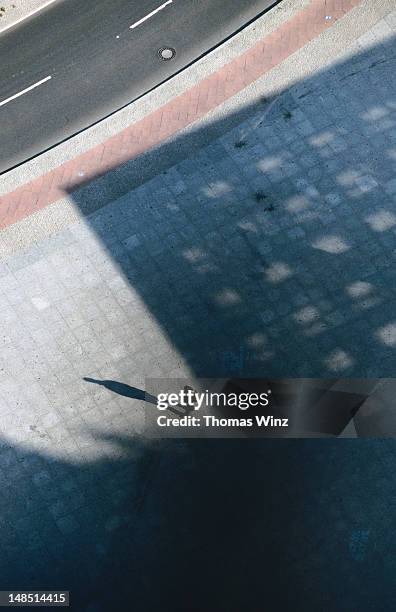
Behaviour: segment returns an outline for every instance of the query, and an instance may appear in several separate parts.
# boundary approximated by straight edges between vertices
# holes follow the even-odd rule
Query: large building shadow
[[[195,376],[393,376],[396,342],[394,249],[396,220],[391,182],[395,175],[395,88],[390,77],[395,67],[395,39],[342,61],[285,92],[268,111],[268,99],[175,139],[90,184],[72,190],[75,203],[83,213],[107,205],[85,219],[93,229]],[[328,610],[375,609],[379,597],[385,610],[394,596],[392,544],[385,544],[388,497],[384,469],[393,472],[394,442],[308,441],[222,441],[194,441],[186,445],[168,444],[155,480],[149,486],[138,528],[132,527],[132,536],[115,542],[113,555],[125,560],[132,583],[150,609],[195,610]],[[134,591],[121,572],[116,579],[116,590],[127,594]]]
[[[392,264],[396,222],[392,182],[395,170],[394,150],[395,96],[391,76],[395,63],[394,39],[333,66],[283,93],[278,102],[265,112],[257,105],[241,110],[209,127],[183,135],[87,185],[73,185],[72,195],[77,207],[84,213],[117,197],[121,197],[85,218],[88,225],[97,233],[124,276],[141,297],[169,339],[196,376],[391,376],[394,371],[394,353],[396,346],[396,321],[393,310],[396,272]],[[208,140],[222,133],[221,139]],[[156,167],[157,175],[149,179]]]

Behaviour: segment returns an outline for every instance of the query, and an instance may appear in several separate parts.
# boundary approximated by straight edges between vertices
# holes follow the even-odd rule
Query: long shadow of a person
[[[157,406],[157,397],[147,393],[143,390],[118,381],[108,380],[99,380],[87,377],[83,377],[84,381],[96,384],[104,387],[110,391],[122,396],[147,402]],[[191,410],[185,407],[180,406],[180,410],[178,407],[168,407],[169,411],[179,416],[183,416]]]
[[[87,382],[93,383],[102,386],[111,391],[119,395],[130,398],[145,401],[150,403],[157,404],[157,398],[149,394],[142,390],[126,384],[121,382],[110,380],[99,380],[87,377],[82,378]]]

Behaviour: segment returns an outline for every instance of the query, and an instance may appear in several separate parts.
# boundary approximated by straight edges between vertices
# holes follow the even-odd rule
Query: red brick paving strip
[[[0,197],[0,230],[55,202],[74,189],[104,174],[121,164],[136,157],[154,147],[180,130],[188,126],[239,92],[286,59],[331,26],[353,8],[360,4],[360,0],[312,0],[308,6],[241,55],[182,94],[141,120],[133,124],[118,134],[42,176],[5,195]],[[85,172],[82,180],[80,172]]]

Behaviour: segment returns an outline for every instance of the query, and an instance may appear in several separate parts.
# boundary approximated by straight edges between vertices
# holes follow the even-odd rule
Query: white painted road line
[[[130,29],[133,29],[137,27],[163,9],[167,6],[173,3],[173,0],[167,0],[166,2],[141,19],[130,26]]]
[[[48,81],[53,77],[51,76],[47,76],[47,77],[41,80],[25,89],[10,97],[0,102],[0,107],[5,105],[15,99],[23,95],[39,86]]]

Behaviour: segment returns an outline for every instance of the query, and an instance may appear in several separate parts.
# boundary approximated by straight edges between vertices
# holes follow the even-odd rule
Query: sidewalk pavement
[[[25,19],[54,2],[56,0],[2,0],[0,11],[0,34],[5,31],[18,24]]]
[[[237,444],[238,465],[223,444],[200,451],[182,444],[160,450],[141,439],[144,412],[141,400],[122,397],[83,378],[119,381],[143,390],[145,376],[312,376],[335,377],[393,376],[396,341],[394,252],[396,247],[395,180],[396,142],[395,11],[383,17],[340,58],[335,56],[331,65],[286,89],[279,98],[233,112],[234,128],[134,189],[128,190],[129,165],[114,169],[114,163],[140,151],[148,132],[138,125],[109,143],[97,168],[98,152],[70,165],[74,172],[81,168],[83,181],[111,167],[107,176],[79,187],[65,166],[34,184],[40,189],[48,180],[46,192],[32,199],[32,185],[9,199],[2,235],[6,242],[10,229],[40,222],[39,206],[56,215],[61,181],[80,215],[59,231],[11,255],[4,248],[0,274],[1,343],[0,384],[1,475],[3,487],[1,536],[4,543],[0,568],[4,583],[26,588],[44,584],[74,586],[87,610],[110,609],[91,601],[99,579],[121,589],[117,572],[130,571],[130,581],[147,600],[135,609],[154,610],[157,596],[152,587],[153,574],[171,599],[197,586],[181,560],[199,556],[197,539],[188,535],[200,519],[196,514],[197,491],[207,486],[217,501],[221,491],[235,521],[240,503],[232,498],[232,489],[244,482],[256,492],[265,465],[277,465],[256,510],[251,508],[245,536],[262,541],[273,554],[292,555],[287,571],[299,578],[295,595],[302,598],[302,586],[312,585],[303,609],[322,609],[320,579],[330,590],[335,573],[318,572],[316,550],[321,547],[323,558],[363,559],[373,568],[373,554],[381,558],[383,583],[391,589],[392,554],[389,549],[391,497],[381,494],[394,484],[392,446],[373,444],[365,466],[368,481],[358,474],[360,459],[349,446],[346,463],[330,443],[327,453],[303,448],[299,471],[293,445],[243,448]],[[312,24],[297,16],[293,26],[271,37],[279,63],[288,52],[308,54],[311,35],[328,27],[326,14],[348,24],[349,0],[310,4]],[[297,529],[280,521],[268,541],[263,516],[271,520],[267,504],[277,497],[281,508],[299,507],[298,484],[302,485],[320,520],[304,514]],[[145,120],[143,126],[159,126],[152,144],[193,119],[176,102]],[[357,596],[352,577],[345,590],[333,589],[333,610],[353,609],[353,593],[363,605],[373,594],[367,581],[360,582]],[[362,495],[345,507],[330,507],[328,490],[335,486],[328,466],[337,466],[341,498],[353,481]],[[173,544],[166,529],[176,523],[180,540],[176,547],[182,586],[168,580],[167,560]],[[206,99],[185,94],[198,118],[219,102],[205,85]],[[217,78],[230,97],[242,84],[227,67]],[[268,39],[249,56],[253,79],[260,52],[275,65]],[[227,558],[233,559],[227,520],[220,518],[220,541]],[[184,151],[191,133],[176,133],[172,146]],[[296,482],[285,491],[278,480],[295,470]],[[221,559],[212,548],[208,565],[214,570]],[[329,537],[321,528],[328,520],[337,525]],[[218,489],[209,467],[227,483]],[[204,120],[193,125],[195,133],[208,128]],[[111,202],[114,185],[125,194]],[[205,503],[204,525],[214,519]],[[167,143],[158,147],[157,156],[167,155]],[[183,598],[182,610],[194,610],[192,603]]]

